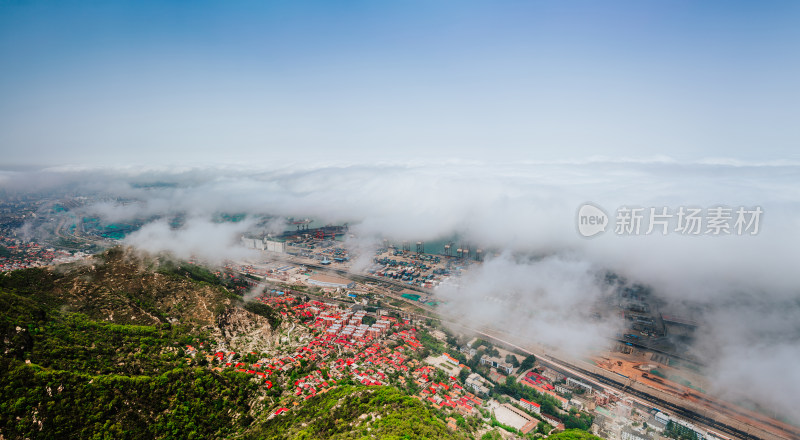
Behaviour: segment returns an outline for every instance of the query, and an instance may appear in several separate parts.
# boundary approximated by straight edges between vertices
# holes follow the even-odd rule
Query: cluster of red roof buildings
[[[463,387],[457,377],[451,376],[443,380],[434,378],[441,376],[436,367],[422,363],[415,354],[423,347],[409,321],[385,316],[370,326],[363,323],[367,312],[344,311],[337,306],[317,301],[297,304],[296,299],[280,296],[260,299],[275,308],[285,317],[314,317],[305,320],[312,337],[289,353],[273,356],[250,353],[250,363],[234,360],[243,358],[232,352],[218,352],[206,355],[217,369],[230,368],[257,378],[268,388],[280,384],[285,391],[280,406],[270,417],[282,414],[301,402],[325,392],[345,380],[368,386],[393,385],[404,386],[412,380],[421,390],[416,397],[438,408],[455,412],[465,416],[478,414],[478,407],[483,404],[482,399]],[[552,387],[544,377],[531,371],[521,381],[539,392],[556,397],[562,404],[562,409],[567,407],[566,399],[555,394]],[[530,413],[542,414],[539,404],[522,399],[519,404]],[[289,379],[291,370],[303,368],[304,376]],[[194,347],[186,346],[194,352]],[[558,423],[557,418],[550,423]]]
[[[271,357],[263,353],[256,362],[247,363],[237,360],[247,356],[239,356],[234,352],[218,352],[205,355],[216,369],[230,368],[258,378],[269,388],[279,383],[287,390],[293,390],[290,395],[295,399],[308,399],[320,393],[326,392],[343,379],[348,378],[357,383],[369,386],[385,385],[389,383],[388,375],[396,373],[401,385],[413,378],[409,375],[421,365],[419,361],[412,359],[413,353],[423,346],[415,337],[416,330],[410,327],[408,322],[389,317],[376,322],[373,326],[377,331],[360,333],[340,331],[335,333],[327,331],[336,323],[346,324],[355,328],[367,316],[365,312],[341,312],[336,306],[316,301],[294,305],[294,298],[278,297],[260,299],[277,309],[283,316],[314,317],[314,321],[308,323],[314,337],[304,344],[295,348],[292,353]],[[290,384],[286,381],[288,377],[283,374],[304,366],[303,360],[314,365],[314,370]],[[187,345],[187,352],[195,357],[199,350]],[[250,358],[260,355],[252,351]],[[389,329],[395,330],[389,335]]]
[[[435,382],[431,377],[435,369],[435,367],[425,365],[417,369],[412,373],[415,378],[415,382],[423,387],[419,395],[420,398],[428,400],[434,407],[444,409],[448,408],[464,415],[476,415],[478,412],[476,407],[482,405],[483,401],[472,393],[465,390],[458,382],[457,378],[450,376],[446,382]]]
[[[6,249],[7,255],[0,255],[0,272],[4,272],[21,269],[46,266],[60,263],[64,263],[77,260],[87,256],[81,252],[74,255],[67,251],[50,248],[45,248],[33,242],[23,242],[20,240],[4,236],[0,236],[0,246]]]
[[[554,392],[554,386],[547,382],[546,378],[532,371],[527,373],[525,377],[522,378],[521,382],[537,391],[539,393],[548,395],[556,399],[559,403],[562,409],[566,409],[569,407],[569,403],[567,399],[559,395]]]
[[[363,311],[353,313],[349,311],[341,315],[337,315],[333,314],[321,317],[323,326],[325,327],[325,333],[329,335],[339,335],[361,341],[374,339],[386,334],[391,327],[397,322],[389,319],[380,319],[371,326],[363,323],[363,319],[367,313]]]

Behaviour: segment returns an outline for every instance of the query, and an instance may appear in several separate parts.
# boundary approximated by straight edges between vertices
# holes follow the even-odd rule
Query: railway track
[[[621,391],[624,389],[624,393],[632,395],[642,400],[671,412],[675,415],[690,421],[707,426],[726,434],[732,435],[743,440],[764,440],[763,438],[744,431],[684,407],[654,396],[631,387],[626,387],[626,384],[619,382],[570,364],[571,368],[603,384]]]
[[[744,440],[789,440],[800,439],[800,433],[796,430],[790,431],[781,426],[762,420],[758,422],[767,425],[781,433],[779,435],[765,429],[742,422],[720,411],[716,412],[716,418],[709,414],[715,412],[713,408],[706,408],[699,411],[691,408],[685,401],[675,402],[649,393],[621,381],[609,378],[606,374],[614,374],[603,370],[604,374],[600,374],[575,365],[569,362],[547,355],[543,356],[511,342],[504,340],[490,329],[478,330],[472,330],[502,345],[514,348],[528,354],[534,354],[541,363],[568,376],[587,379],[596,384],[611,388],[623,394],[632,396],[654,407],[658,407],[670,412],[675,415],[707,428]],[[724,411],[742,414],[726,407]],[[730,420],[734,423],[724,421],[719,419]],[[627,377],[620,375],[620,379]]]
[[[764,429],[741,422],[728,415],[724,415],[725,419],[731,420],[735,423],[729,423],[719,420],[719,411],[716,419],[707,413],[716,411],[712,408],[696,411],[684,403],[676,403],[641,390],[628,384],[588,370],[548,355],[544,357],[517,345],[504,340],[492,333],[464,326],[459,323],[452,323],[476,333],[478,333],[504,345],[513,347],[525,353],[535,355],[550,367],[570,376],[576,376],[576,371],[581,376],[625,394],[630,395],[655,407],[664,409],[684,419],[738,439],[747,440],[789,440],[800,439],[800,431],[791,431],[770,421],[761,419],[757,422],[769,426],[783,435],[778,435]],[[342,270],[320,265],[302,263],[307,266],[324,271],[333,272],[361,282],[368,281],[412,290],[427,294],[433,293],[427,290],[367,275],[361,275]],[[657,351],[692,363],[696,361],[639,344],[631,343],[638,348]],[[416,303],[415,306],[444,320],[435,309],[423,304]],[[726,405],[722,410],[746,417],[750,417]],[[718,403],[704,399],[710,406]],[[406,301],[398,295],[390,295],[394,298]],[[629,341],[618,340],[624,343]]]

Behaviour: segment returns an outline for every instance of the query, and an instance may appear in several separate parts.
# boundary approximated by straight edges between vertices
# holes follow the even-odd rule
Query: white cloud
[[[80,214],[99,215],[110,221],[182,213],[188,220],[182,229],[172,231],[164,220],[149,224],[128,238],[128,242],[149,250],[170,249],[183,258],[195,253],[213,261],[236,254],[237,236],[254,223],[217,224],[210,221],[220,212],[287,217],[312,218],[321,223],[348,222],[357,239],[349,244],[365,251],[381,239],[428,241],[454,236],[501,255],[465,277],[460,291],[442,290],[451,300],[447,310],[478,322],[490,322],[508,311],[524,336],[567,346],[575,352],[592,346],[616,330],[615,322],[600,323],[584,318],[605,292],[596,275],[606,269],[647,285],[676,312],[705,311],[698,345],[719,347],[708,360],[718,391],[730,387],[744,371],[757,365],[730,362],[746,353],[797,360],[798,330],[762,332],[755,323],[774,323],[767,309],[747,306],[755,302],[784,305],[791,322],[800,322],[800,305],[791,301],[800,291],[800,272],[794,267],[800,259],[800,169],[793,163],[746,164],[721,162],[683,163],[657,158],[645,161],[596,159],[578,163],[487,163],[469,162],[320,166],[257,168],[191,168],[173,172],[162,170],[52,170],[36,173],[17,172],[5,175],[5,186],[15,191],[56,189],[71,194],[88,192],[107,196],[105,201],[86,207]],[[679,235],[620,237],[609,231],[590,240],[578,236],[575,223],[578,206],[588,201],[605,208],[610,215],[622,205],[649,207],[711,206],[760,206],[764,210],[760,233],[754,236],[688,237]],[[797,390],[800,382],[777,362],[763,362],[748,382],[735,382],[735,388],[769,406],[791,402],[765,392],[772,377],[786,377]],[[751,339],[731,337],[733,324]],[[474,299],[474,306],[454,299],[460,295]],[[118,204],[115,197],[139,201],[128,205]],[[728,310],[724,316],[711,313],[718,308]],[[544,257],[535,261],[515,256]],[[166,183],[160,186],[140,185],[155,182]]]

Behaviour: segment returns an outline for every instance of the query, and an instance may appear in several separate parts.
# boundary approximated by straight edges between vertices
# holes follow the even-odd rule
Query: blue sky
[[[485,161],[545,161],[668,156],[683,161],[723,157],[755,162],[798,158],[800,99],[800,4],[795,2],[651,1],[607,2],[170,2],[0,2],[0,151],[7,165],[78,163],[273,163],[279,161],[347,161],[463,159]]]

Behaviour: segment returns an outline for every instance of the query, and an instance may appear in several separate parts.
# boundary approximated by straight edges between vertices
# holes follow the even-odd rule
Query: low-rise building
[[[442,356],[446,361],[447,362],[457,366],[461,363],[460,362],[447,353],[443,353]]]
[[[525,409],[529,411],[538,414],[542,413],[541,412],[541,408],[540,404],[526,400],[527,399],[520,399],[520,405]]]
[[[520,432],[524,435],[525,435],[537,428],[539,420],[533,419],[535,420],[530,421],[523,426],[520,430]]]
[[[573,391],[564,384],[558,383],[554,385],[556,392],[563,394],[570,393]]]
[[[670,419],[665,428],[665,434],[671,433],[680,436],[696,436],[697,439],[701,440],[706,437],[706,433],[695,425],[691,423],[671,416]]]
[[[460,348],[459,351],[464,354],[471,357],[477,354],[477,350],[467,345]]]
[[[490,357],[486,355],[483,355],[480,360],[481,365],[488,365],[508,375],[513,374],[515,368],[511,365],[498,358]]]
[[[467,378],[465,382],[465,386],[471,389],[476,393],[481,394],[488,395],[490,390],[486,385],[489,385],[483,377],[476,373],[471,373]]]
[[[566,377],[563,374],[559,373],[554,370],[547,368],[546,368],[542,371],[541,375],[548,379],[552,382],[558,382]]]
[[[621,432],[621,440],[652,440],[652,437],[646,433],[637,431],[629,426],[625,426]]]
[[[654,416],[655,421],[660,424],[662,428],[666,426],[670,419],[670,417],[666,414],[662,412],[657,412]]]
[[[542,418],[549,424],[556,428],[558,430],[564,430],[565,426],[560,420],[556,418],[546,414],[541,414]]]
[[[523,384],[532,388],[536,391],[541,394],[546,394],[553,397],[558,402],[561,409],[568,409],[568,403],[567,399],[556,394],[556,393],[526,381],[522,381]]]

